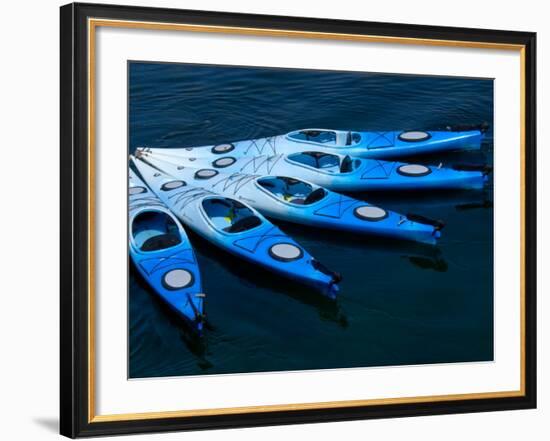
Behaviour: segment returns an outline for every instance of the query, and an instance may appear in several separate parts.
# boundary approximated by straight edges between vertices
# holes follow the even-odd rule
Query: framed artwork
[[[71,437],[534,408],[536,404],[535,33],[69,3],[61,11],[61,434]]]

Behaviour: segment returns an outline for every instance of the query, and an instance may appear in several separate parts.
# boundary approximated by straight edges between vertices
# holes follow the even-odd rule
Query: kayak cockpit
[[[313,151],[303,151],[305,152],[296,153],[288,155],[288,160],[292,162],[311,167],[320,170],[332,173],[348,173],[357,169],[361,163],[361,159],[353,158],[353,159],[349,156],[342,157],[337,155]]]
[[[167,249],[179,245],[182,241],[181,235],[178,226],[172,217],[166,213],[159,211],[143,211],[136,216],[132,223],[132,237],[135,244],[139,250],[146,252],[157,251]]]
[[[258,185],[280,200],[297,205],[309,205],[319,201],[326,196],[326,191],[322,188],[319,187],[315,188],[310,184],[294,178],[286,177],[275,177],[271,176],[257,179]]]
[[[231,233],[237,233],[250,230],[261,225],[263,222],[252,210],[243,204],[235,200],[221,197],[214,197],[203,200],[202,205],[205,214],[216,229]]]
[[[304,129],[291,132],[286,135],[288,140],[334,147],[348,147],[358,145],[361,141],[361,135],[357,132],[336,130],[318,129]]]

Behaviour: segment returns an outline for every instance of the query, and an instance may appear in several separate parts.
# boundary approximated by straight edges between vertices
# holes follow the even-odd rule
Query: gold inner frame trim
[[[337,33],[330,33],[254,28],[129,21],[89,18],[88,23],[88,159],[89,166],[88,195],[88,324],[88,419],[90,423],[204,416],[301,410],[326,409],[367,406],[437,402],[515,397],[525,396],[525,218],[525,110],[526,102],[525,79],[525,45],[468,41],[413,38]],[[267,405],[223,408],[101,415],[96,415],[95,382],[95,250],[95,105],[95,75],[96,57],[95,47],[96,27],[107,27],[154,30],[233,34],[270,37],[304,38],[377,43],[504,50],[518,51],[520,55],[520,190],[521,229],[520,236],[520,385],[520,390],[444,395],[389,398]]]
[[[167,418],[237,414],[244,413],[254,413],[295,410],[331,409],[345,407],[358,407],[368,405],[377,405],[400,404],[454,401],[469,399],[475,399],[505,397],[522,396],[523,394],[519,391],[505,391],[501,392],[470,394],[464,394],[429,396],[406,397],[394,398],[385,398],[365,400],[356,400],[291,404],[237,407],[233,408],[205,409],[182,411],[170,411],[105,415],[101,415],[95,416],[91,422],[100,422],[134,420],[141,420]]]

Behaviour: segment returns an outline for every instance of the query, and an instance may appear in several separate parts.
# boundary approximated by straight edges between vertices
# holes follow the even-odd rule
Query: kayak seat
[[[144,251],[152,251],[170,247],[176,245],[181,242],[179,229],[173,218],[164,212],[156,211],[145,211],[138,214],[134,219],[132,223],[131,230],[136,247]]]
[[[312,138],[318,137],[321,133],[321,131],[317,130],[302,130],[298,132],[302,135],[304,135],[306,140],[310,140]]]
[[[339,170],[340,164],[339,156],[331,154],[313,151],[305,151],[298,153],[292,154],[288,156],[289,160],[303,165],[318,169],[335,171]]]
[[[317,161],[315,154],[317,152],[302,152],[304,153],[299,153],[288,155],[288,159],[299,164],[300,164],[315,168],[318,168]]]
[[[145,241],[141,247],[141,251],[145,251],[145,252],[161,250],[169,248],[177,245],[181,242],[181,238],[177,235],[170,233],[162,234],[151,237]]]
[[[353,162],[350,156],[346,155],[341,162],[340,167],[340,172],[343,173],[347,173],[353,171]]]
[[[350,146],[352,143],[352,134],[349,130],[345,132],[337,132],[336,135],[335,145],[338,146]]]
[[[240,202],[232,199],[219,197],[205,199],[202,204],[205,214],[216,230],[230,231],[232,227],[241,219],[254,216],[254,212],[251,209]]]
[[[231,220],[230,216],[216,215],[214,216],[210,216],[209,218],[212,223],[216,229],[220,230],[224,230],[226,227],[230,226],[232,221]]]
[[[319,201],[324,198],[326,193],[324,189],[322,188],[317,188],[317,189],[313,191],[308,195],[304,201],[304,205],[307,205],[312,204]]]
[[[306,197],[296,197],[288,200],[290,203],[298,205],[307,205],[312,204],[324,198],[325,194],[325,189],[319,188],[309,193]]]
[[[360,142],[362,136],[358,133],[345,130],[315,129],[306,129],[304,130],[300,130],[288,133],[286,136],[290,141],[306,142],[329,145],[337,147],[351,146]]]
[[[252,215],[240,219],[234,223],[230,226],[223,230],[230,233],[236,233],[249,230],[258,226],[262,224],[261,219],[254,215]]]
[[[291,177],[277,176],[278,177],[267,176],[257,180],[258,185],[262,187],[277,198],[287,202],[293,202],[297,199],[302,199],[311,192],[312,186],[305,182]]]
[[[222,199],[211,199],[209,202],[214,205],[221,205],[225,207],[231,208],[231,204],[228,202]]]

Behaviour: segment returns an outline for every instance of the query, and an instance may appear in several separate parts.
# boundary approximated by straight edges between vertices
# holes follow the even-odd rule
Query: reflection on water
[[[342,274],[341,294],[335,303],[312,291],[224,253],[192,233],[190,237],[197,253],[207,295],[207,332],[203,339],[194,338],[179,319],[153,295],[134,269],[130,268],[129,313],[129,343],[130,377],[170,376],[488,360],[493,358],[493,208],[493,191],[491,182],[483,192],[363,193],[354,197],[404,213],[416,213],[446,222],[438,247],[368,237],[277,222],[279,226],[328,267]],[[304,127],[324,127],[360,130],[393,129],[434,129],[457,123],[472,124],[492,120],[493,81],[444,78],[181,65],[131,63],[130,68],[130,151],[141,145],[172,147],[211,144],[278,134]],[[491,129],[480,151],[460,152],[412,159],[426,163],[447,166],[458,163],[493,163],[493,142]]]

